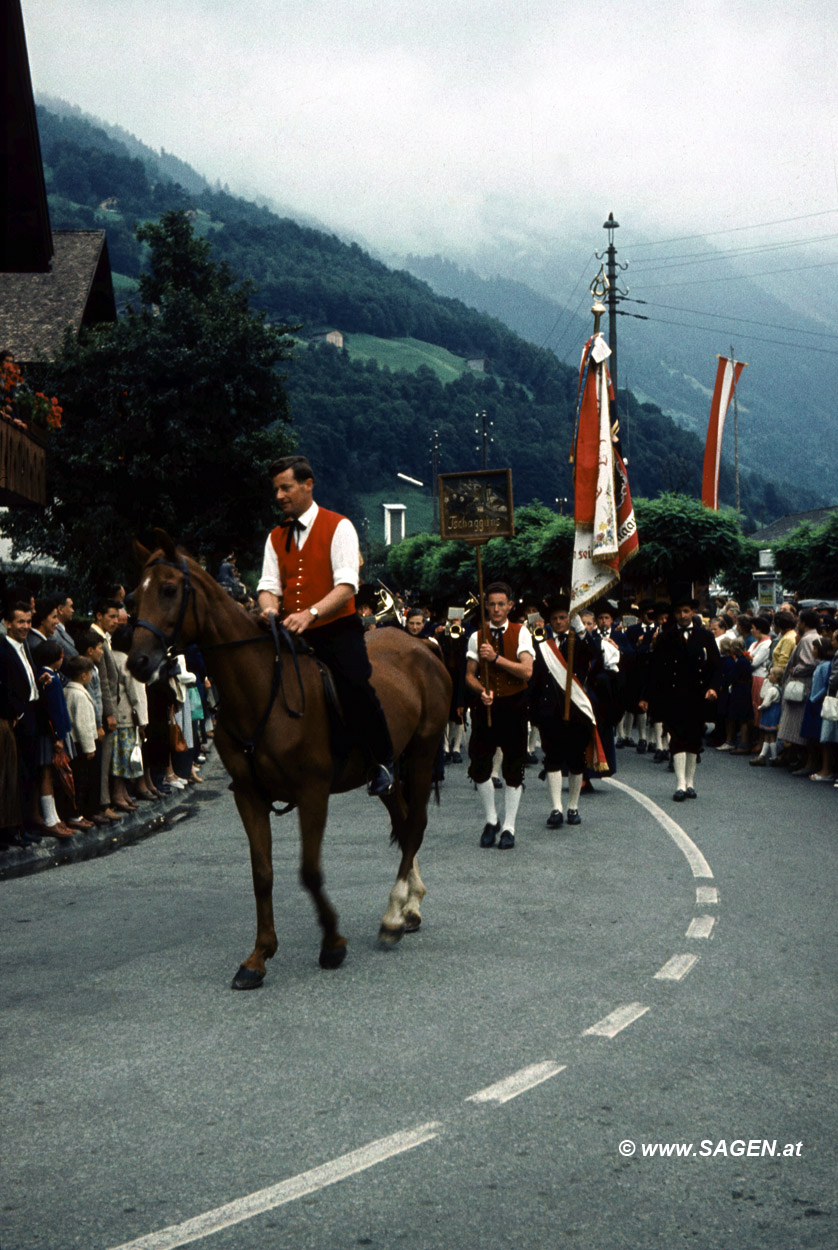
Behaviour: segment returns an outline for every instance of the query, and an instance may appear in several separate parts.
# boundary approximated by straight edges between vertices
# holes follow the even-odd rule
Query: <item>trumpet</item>
[[[453,618],[449,617],[445,629],[446,636],[455,640],[462,638],[466,622],[470,620],[479,607],[479,601],[474,594],[470,593],[463,609],[450,609],[453,612],[462,614]]]

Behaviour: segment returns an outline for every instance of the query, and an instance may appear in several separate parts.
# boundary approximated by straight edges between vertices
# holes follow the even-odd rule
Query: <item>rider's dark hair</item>
[[[268,474],[271,480],[280,474],[290,469],[293,473],[295,481],[302,482],[315,477],[307,457],[300,455],[289,455],[273,461],[268,468]]]

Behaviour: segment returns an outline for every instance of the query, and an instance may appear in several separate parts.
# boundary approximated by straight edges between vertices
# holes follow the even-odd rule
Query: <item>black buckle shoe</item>
[[[567,823],[570,827],[582,824],[578,810],[574,809],[569,809],[567,815]]]
[[[685,793],[687,798],[691,799],[693,798],[697,798],[697,793],[693,786],[687,786]]]
[[[393,786],[393,774],[390,768],[384,765],[375,765],[368,775],[367,791],[370,796],[379,797],[386,797],[391,793]]]
[[[687,796],[686,791],[681,789],[677,789],[672,797],[675,802],[682,802],[686,800]]]
[[[498,844],[498,849],[514,849],[515,843],[515,836],[509,829],[504,829],[500,837]]]
[[[494,846],[496,841],[497,835],[500,830],[500,823],[498,820],[494,825],[489,823],[485,825],[480,838],[480,848],[489,848]]]
[[[564,821],[564,817],[562,811],[558,809],[553,809],[548,817],[545,827],[553,829],[560,828]]]

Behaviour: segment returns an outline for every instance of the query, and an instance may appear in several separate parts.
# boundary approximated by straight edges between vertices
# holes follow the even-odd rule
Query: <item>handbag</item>
[[[806,699],[806,689],[803,681],[796,679],[790,679],[786,684],[783,693],[784,700],[791,703],[803,703]]]
[[[169,744],[171,753],[180,753],[184,752],[188,749],[186,741],[182,731],[175,718],[173,708],[169,709]]]
[[[70,760],[63,743],[59,740],[55,742],[52,765],[65,792],[70,798],[75,798],[75,783]]]
[[[838,721],[838,695],[825,695],[823,702],[821,712],[822,719],[829,721]]]
[[[129,762],[132,767],[143,767],[142,747],[139,732],[135,730],[135,741],[130,753]]]

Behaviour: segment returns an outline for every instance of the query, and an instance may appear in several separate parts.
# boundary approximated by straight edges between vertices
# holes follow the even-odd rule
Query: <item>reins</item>
[[[278,816],[288,814],[295,806],[294,802],[278,809],[257,773],[255,756],[278,695],[286,715],[300,720],[306,712],[306,696],[295,644],[290,632],[272,614],[268,617],[275,653],[270,692],[266,707],[252,735],[246,739],[232,732],[227,724],[223,724],[224,731],[247,758],[254,788],[261,798],[270,805],[270,812]],[[161,564],[181,572],[185,581],[177,622],[171,635],[166,635],[159,627],[144,619],[137,620],[135,627],[148,629],[166,648],[166,658],[170,660],[175,653],[191,597],[197,623],[197,605],[195,587],[191,580],[186,559],[181,557],[180,564],[161,558],[151,562],[146,568]],[[289,705],[282,663],[282,647],[283,641],[292,658],[300,697],[300,706],[297,710]],[[217,649],[238,647],[269,640],[269,636],[265,634],[252,638],[221,641],[201,648],[203,652]]]

